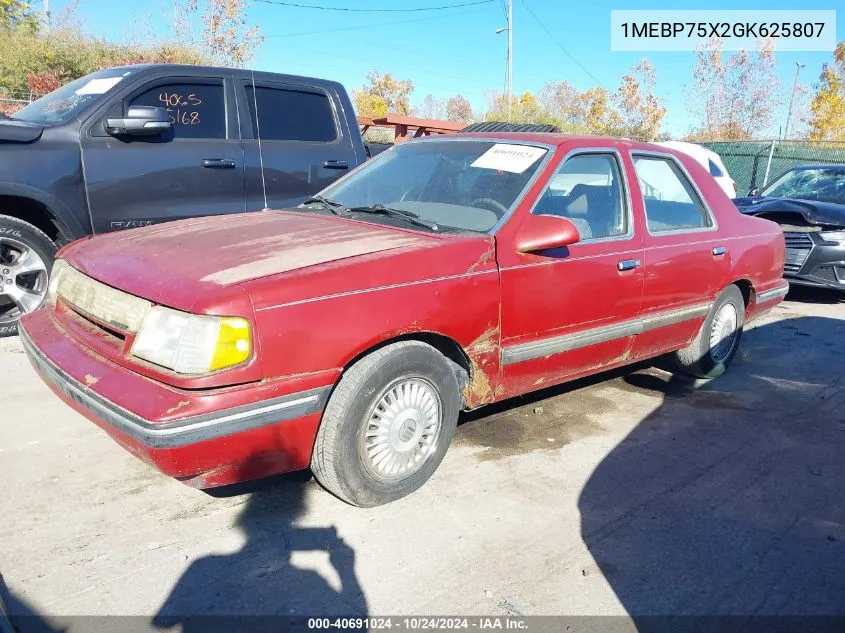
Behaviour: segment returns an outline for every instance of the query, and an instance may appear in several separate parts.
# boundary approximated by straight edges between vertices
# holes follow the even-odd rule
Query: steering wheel
[[[470,206],[490,210],[494,212],[500,219],[502,217],[507,213],[508,209],[501,203],[491,198],[477,198],[470,203]]]

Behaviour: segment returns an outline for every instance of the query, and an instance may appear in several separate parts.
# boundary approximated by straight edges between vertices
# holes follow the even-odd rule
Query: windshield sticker
[[[509,144],[496,144],[474,161],[471,165],[473,167],[505,171],[513,173],[522,173],[529,167],[541,156],[546,153],[546,149],[532,146]]]
[[[105,93],[120,81],[121,81],[122,77],[112,77],[108,78],[96,78],[89,81],[80,88],[75,91],[75,94],[80,95],[100,95]]]

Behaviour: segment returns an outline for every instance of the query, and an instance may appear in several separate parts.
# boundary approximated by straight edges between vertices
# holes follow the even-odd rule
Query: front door
[[[571,220],[578,228],[581,240],[570,247],[529,254],[520,254],[500,243],[498,247],[502,290],[502,353],[504,396],[519,393],[588,373],[597,368],[623,362],[629,353],[637,330],[642,296],[642,236],[633,216],[621,156],[613,149],[596,149],[572,153],[564,159],[534,207],[532,213],[559,215]]]
[[[95,233],[191,217],[241,212],[245,210],[243,151],[236,124],[229,125],[226,112],[234,112],[233,83],[224,77],[208,78],[187,77],[154,80],[130,92],[114,107],[124,113],[133,105],[166,107],[173,129],[164,137],[145,139],[117,139],[103,132],[102,117],[92,122],[88,133],[83,135],[82,156],[90,210]]]

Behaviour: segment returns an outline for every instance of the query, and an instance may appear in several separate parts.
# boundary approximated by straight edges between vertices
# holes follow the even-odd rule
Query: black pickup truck
[[[0,336],[16,335],[19,316],[38,307],[46,294],[53,257],[58,246],[88,235],[192,217],[294,206],[368,158],[349,96],[340,84],[325,80],[233,69],[168,65],[137,65],[99,71],[68,84],[0,122]]]

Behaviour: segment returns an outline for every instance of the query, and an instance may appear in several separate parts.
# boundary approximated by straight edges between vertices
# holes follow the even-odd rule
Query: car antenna
[[[253,96],[256,126],[256,132],[258,143],[259,157],[261,174],[262,188],[264,203],[264,207],[262,210],[269,210],[267,196],[265,176],[261,138],[259,116],[257,101],[257,88],[254,75],[254,70],[251,70]]]

